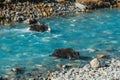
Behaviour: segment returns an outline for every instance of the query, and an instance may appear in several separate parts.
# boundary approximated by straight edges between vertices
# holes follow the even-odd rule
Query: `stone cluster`
[[[31,19],[35,18],[39,19],[40,18],[48,18],[52,16],[64,16],[69,14],[67,13],[72,14],[77,12],[83,12],[93,9],[102,8],[111,7],[115,7],[119,6],[120,2],[119,0],[118,1],[114,0],[59,0],[49,1],[43,2],[44,0],[40,1],[42,0],[36,0],[36,2],[35,2],[31,0],[26,1],[20,0],[22,2],[16,2],[9,0],[2,0],[4,1],[0,1],[0,25],[8,25],[12,24],[19,23],[26,21],[27,19]]]
[[[43,2],[35,3],[31,3],[27,1],[28,2],[22,2],[24,3],[19,2],[17,3],[5,4],[2,9],[2,6],[0,9],[0,24],[3,25],[9,25],[10,23],[14,24],[15,23],[20,23],[26,21],[27,19],[31,19],[29,20],[36,18],[36,19],[43,18],[48,18],[52,16],[57,16],[55,15],[60,16],[60,15],[62,16],[69,12],[71,12],[71,13],[79,10],[80,12],[80,9],[76,9],[75,5],[73,5],[75,4],[70,2],[64,3],[47,3]]]

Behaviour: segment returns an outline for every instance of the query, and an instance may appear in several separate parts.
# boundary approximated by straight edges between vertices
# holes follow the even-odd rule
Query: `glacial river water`
[[[105,54],[114,57],[116,57],[120,58],[120,9],[111,9],[113,10],[107,9],[103,9],[99,10],[93,11],[86,13],[82,13],[75,15],[67,17],[53,17],[49,19],[40,19],[39,21],[42,23],[51,27],[51,32],[45,32],[41,33],[27,30],[28,26],[29,25],[22,24],[18,24],[11,28],[1,26],[0,29],[0,72],[3,72],[12,68],[12,67],[19,66],[23,66],[29,68],[38,67],[42,65],[43,66],[51,68],[57,64],[70,63],[77,65],[82,65],[82,63],[85,63],[98,55],[96,54]],[[79,60],[69,60],[59,59],[52,57],[48,55],[52,54],[55,49],[62,48],[68,48],[68,47],[80,52],[81,59]]]

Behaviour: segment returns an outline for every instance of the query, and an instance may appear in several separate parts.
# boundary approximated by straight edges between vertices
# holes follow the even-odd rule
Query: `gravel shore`
[[[96,58],[91,61],[91,62],[87,64],[82,67],[76,67],[69,65],[66,64],[61,66],[61,70],[56,70],[52,71],[48,70],[45,71],[43,67],[42,66],[38,66],[41,68],[30,69],[32,70],[26,70],[25,72],[24,68],[20,67],[14,68],[7,72],[7,73],[0,77],[0,80],[120,80],[120,61],[119,59],[115,59],[113,58],[109,60],[107,59],[98,59]],[[91,65],[91,63],[92,61],[95,66],[96,64],[97,63],[93,61],[97,60],[100,64],[99,66],[93,68]]]
[[[113,59],[110,61],[104,61],[99,68],[91,68],[91,65],[90,64],[86,64],[84,67],[80,68],[72,68],[68,70],[64,70],[60,72],[56,71],[56,72],[51,73],[50,78],[50,80],[120,80],[120,60]]]

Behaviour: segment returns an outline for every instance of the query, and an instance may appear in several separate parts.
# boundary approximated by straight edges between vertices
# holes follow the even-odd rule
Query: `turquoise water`
[[[85,62],[90,60],[91,58],[96,57],[97,54],[102,53],[107,55],[120,57],[120,9],[115,9],[111,10],[107,9],[102,9],[104,10],[100,10],[92,11],[88,13],[83,13],[67,17],[55,17],[48,19],[40,19],[40,22],[50,26],[51,28],[51,32],[46,32],[42,33],[30,31],[27,30],[28,26],[29,25],[19,24],[13,26],[15,27],[11,28],[5,27],[5,26],[0,28],[0,70],[1,72],[5,70],[7,70],[15,66],[24,66],[29,68],[40,65],[52,67],[59,63],[70,63],[75,62],[71,60],[65,60],[59,59],[61,60],[55,60],[57,59],[53,57],[49,57],[49,56],[55,49],[60,48],[65,48],[69,47],[74,49],[75,50],[80,52],[80,56],[84,56],[84,59],[80,58],[82,59],[78,61],[76,61],[77,65],[81,65],[80,62]]]

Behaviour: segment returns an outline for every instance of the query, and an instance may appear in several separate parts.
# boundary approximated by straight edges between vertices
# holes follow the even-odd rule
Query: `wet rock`
[[[29,19],[29,24],[37,24],[38,21],[35,19],[31,19],[30,21]]]
[[[12,2],[12,0],[5,0],[4,3],[4,4],[8,4]]]
[[[34,31],[42,32],[46,31],[50,31],[50,28],[48,26],[44,25],[38,25],[34,24],[36,25],[31,25],[29,30]]]
[[[64,65],[61,67],[64,69],[68,69],[72,68],[72,65],[68,64]]]
[[[53,53],[53,54],[49,56],[54,56],[59,58],[72,59],[79,59],[80,57],[80,56],[79,52],[77,52],[70,48],[64,48],[60,49],[56,49]]]
[[[62,68],[62,65],[61,64],[57,64],[56,67],[57,68]]]
[[[85,11],[86,7],[85,5],[81,4],[76,2],[75,5],[75,6],[81,10],[81,11]]]
[[[85,70],[90,69],[91,68],[90,64],[86,64],[83,68]]]
[[[43,10],[42,15],[43,17],[47,17],[47,13],[44,11]]]
[[[102,54],[98,54],[97,57],[101,59],[106,58],[106,55]]]
[[[93,59],[90,63],[90,64],[92,68],[96,68],[100,67],[100,63],[96,57],[95,59]]]
[[[92,48],[88,48],[87,51],[92,52],[96,52],[100,50],[93,48]]]
[[[120,8],[120,0],[117,0],[117,7]]]
[[[67,1],[65,0],[55,0],[59,3],[65,3]]]
[[[34,78],[29,78],[29,80],[37,80]]]
[[[17,74],[23,74],[25,70],[24,69],[23,67],[15,67],[17,68],[12,68],[11,71]]]

